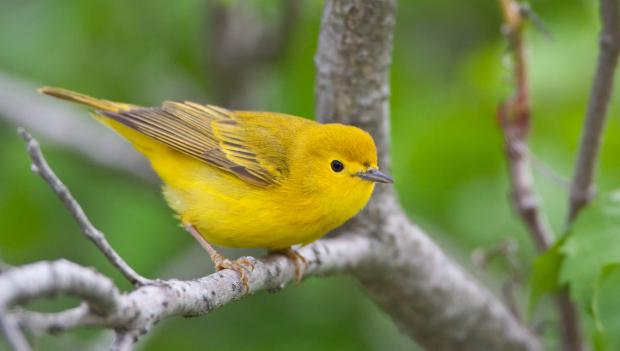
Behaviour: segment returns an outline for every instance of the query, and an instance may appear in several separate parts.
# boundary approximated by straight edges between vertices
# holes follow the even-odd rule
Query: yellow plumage
[[[256,247],[272,249],[284,249],[296,244],[306,244],[312,242],[358,213],[366,204],[373,190],[375,181],[390,182],[389,178],[377,171],[376,148],[370,135],[355,127],[336,124],[321,124],[298,117],[266,112],[230,111],[219,107],[188,102],[166,102],[157,108],[148,108],[96,99],[63,89],[45,87],[40,90],[46,94],[88,105],[96,109],[96,117],[132,143],[135,148],[147,157],[164,184],[164,195],[169,204],[179,215],[182,223],[194,225],[207,241],[229,247]]]

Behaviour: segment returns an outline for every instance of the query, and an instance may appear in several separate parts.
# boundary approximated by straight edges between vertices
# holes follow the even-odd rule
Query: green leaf
[[[607,350],[608,340],[599,310],[599,294],[608,276],[620,267],[620,190],[612,193],[601,195],[587,207],[583,211],[569,232],[549,249],[534,260],[533,265],[533,272],[530,282],[531,287],[529,301],[529,310],[530,316],[539,299],[544,295],[557,292],[562,286],[568,286],[572,299],[588,312],[595,324],[591,334],[593,343],[596,350]]]
[[[599,196],[597,200],[584,209],[571,230],[564,243],[559,246],[559,253],[563,258],[560,269],[558,284],[568,284],[571,298],[587,311],[595,325],[591,332],[591,339],[595,350],[600,351],[609,349],[610,341],[603,324],[599,307],[599,296],[603,286],[608,277],[620,267],[620,190],[609,194]]]
[[[560,284],[569,283],[571,297],[587,309],[590,304],[596,280],[605,266],[616,263],[620,263],[620,190],[605,196],[601,196],[582,211],[565,242],[560,246],[559,251],[564,257],[559,278]]]
[[[593,294],[589,308],[589,312],[595,324],[595,328],[592,339],[596,351],[601,351],[609,349],[609,341],[607,336],[605,327],[604,327],[599,309],[599,294],[603,285],[609,276],[620,268],[620,263],[614,263],[605,266],[597,277],[593,289]]]
[[[529,315],[531,315],[540,298],[545,294],[557,292],[560,288],[560,284],[558,279],[564,257],[560,250],[560,248],[567,238],[565,236],[559,240],[550,248],[536,258],[533,262],[533,273],[530,279],[530,285],[531,287],[528,305]]]

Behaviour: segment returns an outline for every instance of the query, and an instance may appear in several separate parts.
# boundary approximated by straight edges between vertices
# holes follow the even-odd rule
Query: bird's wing
[[[229,110],[211,105],[203,105],[191,102],[173,102],[167,101],[159,108],[140,108],[117,112],[97,111],[102,115],[111,118],[161,142],[176,150],[227,171],[252,184],[262,187],[276,186],[287,171],[286,162],[286,149],[280,140],[264,126],[256,126]]]

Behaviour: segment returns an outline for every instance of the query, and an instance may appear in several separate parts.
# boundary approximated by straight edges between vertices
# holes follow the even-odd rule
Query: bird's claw
[[[295,276],[296,284],[299,284],[303,278],[303,274],[308,266],[309,264],[308,260],[303,256],[296,251],[294,250],[290,250],[290,253],[288,257],[292,260],[295,266]]]
[[[275,252],[286,256],[292,261],[295,267],[295,280],[296,284],[299,284],[303,278],[303,274],[305,270],[309,264],[308,260],[297,251],[291,248],[280,250],[275,251]]]
[[[236,260],[232,261],[219,254],[216,255],[213,260],[215,265],[216,272],[225,269],[229,269],[234,271],[238,273],[245,292],[249,292],[249,282],[248,273],[254,270],[255,263],[251,259],[243,257]]]

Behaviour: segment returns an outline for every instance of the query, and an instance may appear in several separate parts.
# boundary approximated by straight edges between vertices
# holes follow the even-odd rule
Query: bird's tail
[[[118,113],[126,111],[143,108],[139,106],[99,99],[65,89],[53,87],[42,87],[37,90],[44,94],[85,105],[95,109],[93,115],[100,122],[108,126],[130,142],[135,148],[149,159],[153,168],[168,186],[186,188],[196,174],[202,174],[205,164],[189,156],[180,153],[163,143],[123,123],[108,116],[104,112]],[[192,176],[178,176],[187,174]]]
[[[130,127],[103,114],[102,112],[113,112],[115,113],[140,108],[139,106],[124,103],[120,103],[92,97],[62,88],[52,87],[42,87],[37,90],[44,94],[85,105],[95,109],[93,115],[95,119],[114,130],[119,134],[132,143],[136,149],[150,158],[157,153],[164,154],[166,147],[162,144]]]
[[[66,89],[54,87],[49,87],[45,86],[38,89],[39,92],[47,95],[93,107],[94,109],[112,112],[118,112],[122,110],[127,110],[138,107],[129,104],[119,103],[96,98],[72,91]]]

